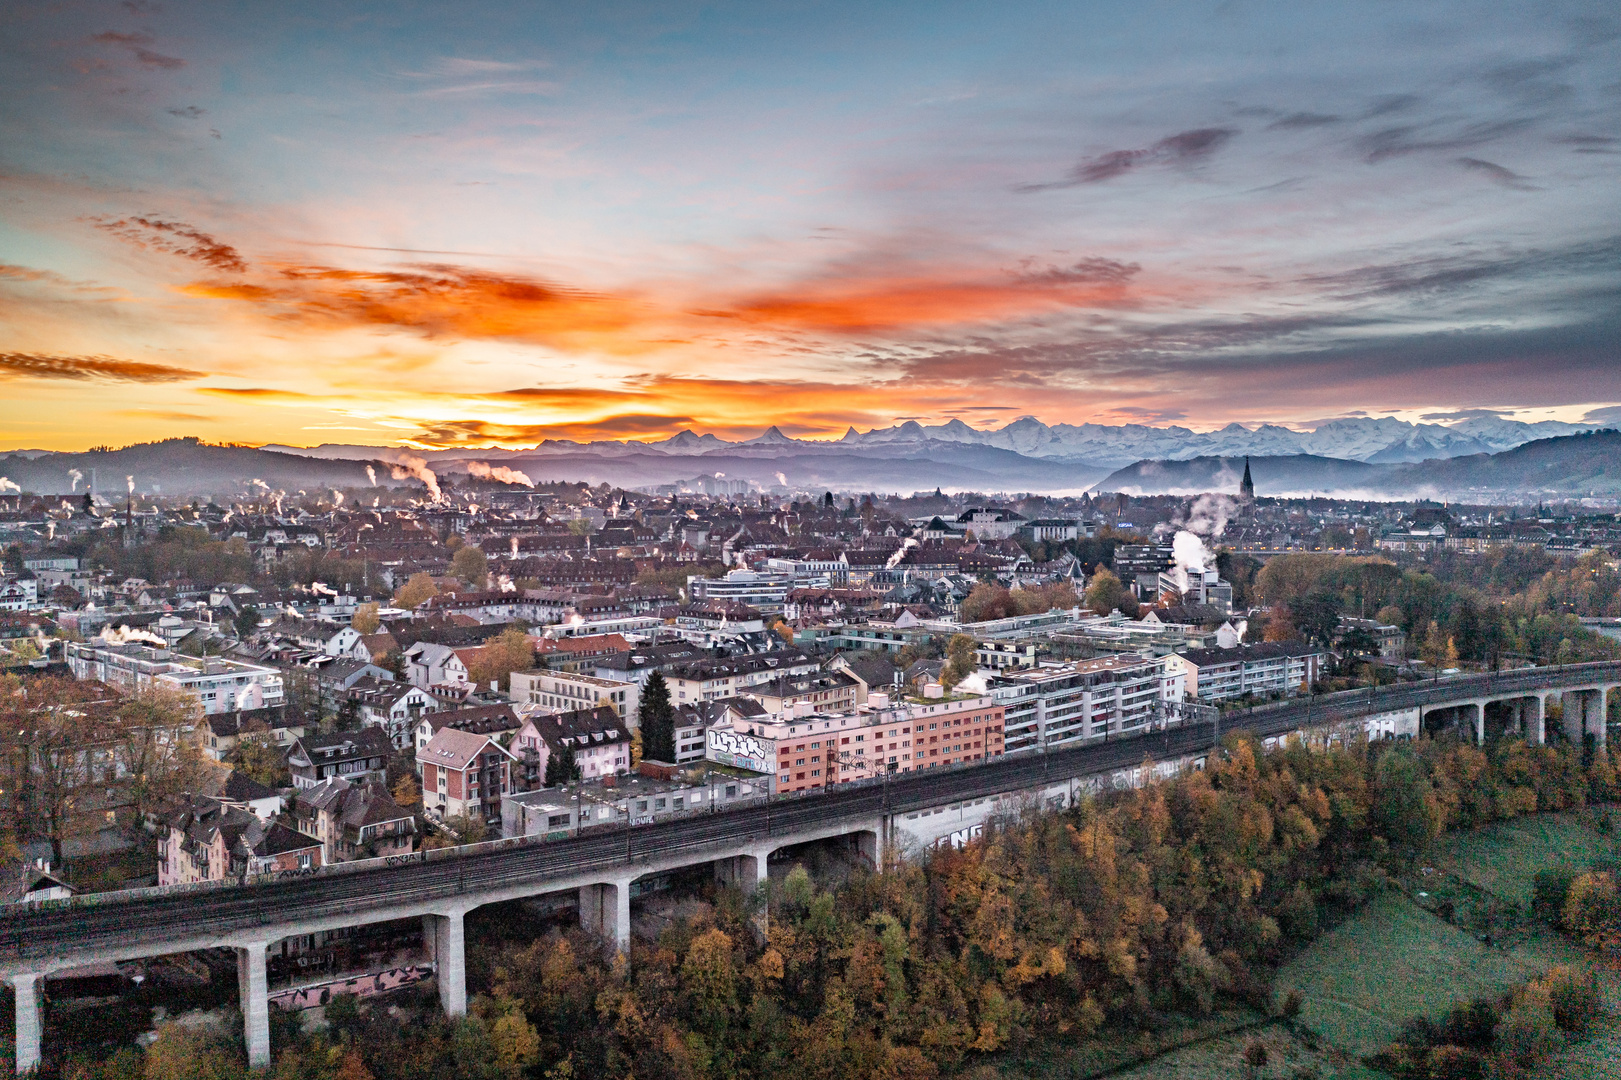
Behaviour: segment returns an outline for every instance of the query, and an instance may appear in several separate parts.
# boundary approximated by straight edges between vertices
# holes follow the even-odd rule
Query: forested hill
[[[95,469],[98,493],[116,499],[130,483],[140,492],[178,495],[227,494],[252,490],[257,479],[269,488],[289,491],[327,487],[369,487],[373,484],[365,469],[370,463],[380,479],[388,479],[388,466],[381,461],[331,460],[237,445],[208,444],[193,438],[179,438],[115,449],[99,449],[78,453],[12,454],[0,457],[0,473],[29,493],[65,495],[86,490]],[[70,469],[83,475],[76,485]]]
[[[1481,501],[1519,497],[1613,496],[1621,493],[1621,431],[1607,430],[1540,440],[1494,454],[1478,454],[1412,463],[1374,464],[1305,455],[1248,458],[1258,496],[1297,497],[1317,495],[1375,498],[1438,498]],[[1139,494],[1187,494],[1214,491],[1236,492],[1246,461],[1240,457],[1202,457],[1184,461],[1141,461],[1115,472],[1096,485],[1095,490]]]

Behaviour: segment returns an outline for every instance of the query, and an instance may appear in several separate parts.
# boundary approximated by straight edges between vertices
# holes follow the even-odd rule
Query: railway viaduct
[[[481,905],[577,889],[582,923],[622,950],[629,949],[631,887],[638,878],[711,862],[718,876],[751,892],[765,882],[769,855],[783,847],[836,837],[850,838],[868,866],[882,867],[886,846],[970,835],[992,812],[1034,798],[1056,807],[1100,786],[1138,783],[1137,767],[1150,758],[1169,770],[1200,761],[1228,731],[1245,730],[1266,739],[1325,729],[1354,730],[1368,735],[1417,734],[1452,723],[1485,742],[1488,710],[1501,719],[1501,736],[1544,742],[1549,698],[1562,697],[1563,737],[1603,745],[1607,696],[1621,685],[1621,662],[1531,669],[1303,698],[1136,736],[1000,758],[981,765],[918,773],[644,826],[612,828],[552,842],[520,838],[322,868],[304,877],[112,892],[14,906],[0,912],[0,973],[15,989],[17,1071],[26,1072],[41,1060],[45,982],[52,973],[78,966],[220,947],[236,950],[248,1058],[256,1066],[270,1062],[267,950],[285,937],[404,919],[418,919],[434,962],[440,1003],[450,1016],[466,1013],[464,918]]]

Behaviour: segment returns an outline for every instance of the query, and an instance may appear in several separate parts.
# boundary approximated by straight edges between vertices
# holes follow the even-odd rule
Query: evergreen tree
[[[560,745],[548,758],[544,780],[545,787],[556,787],[581,778],[581,772],[571,745]]]
[[[674,728],[674,711],[666,681],[660,672],[655,671],[650,676],[640,698],[640,720],[644,757],[659,761],[674,763],[676,755]]]

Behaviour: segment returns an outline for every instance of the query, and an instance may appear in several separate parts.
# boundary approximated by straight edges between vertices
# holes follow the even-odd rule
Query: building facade
[[[1138,733],[1149,729],[1160,703],[1182,700],[1184,675],[1161,659],[1130,653],[1064,664],[1054,664],[1005,672],[988,680],[992,696],[1005,708],[1006,748],[1008,753],[1037,750]]]

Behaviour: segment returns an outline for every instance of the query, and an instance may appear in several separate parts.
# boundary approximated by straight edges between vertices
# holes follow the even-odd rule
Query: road
[[[810,827],[918,811],[954,802],[1037,788],[1040,784],[1132,767],[1147,758],[1168,759],[1206,751],[1214,745],[1216,724],[1200,723],[1145,735],[1041,753],[1003,757],[981,765],[904,774],[889,780],[631,828],[619,827],[566,839],[487,849],[454,849],[398,866],[183,893],[112,895],[56,907],[17,906],[0,912],[0,959],[23,959],[115,945],[132,940],[155,943],[216,932],[225,934],[307,918],[376,910],[560,879],[599,869],[612,878],[652,856],[713,847],[753,846],[778,837],[787,843]],[[1222,717],[1221,732],[1245,730],[1262,737],[1382,712],[1483,697],[1621,681],[1621,662],[1517,671],[1305,698]]]

